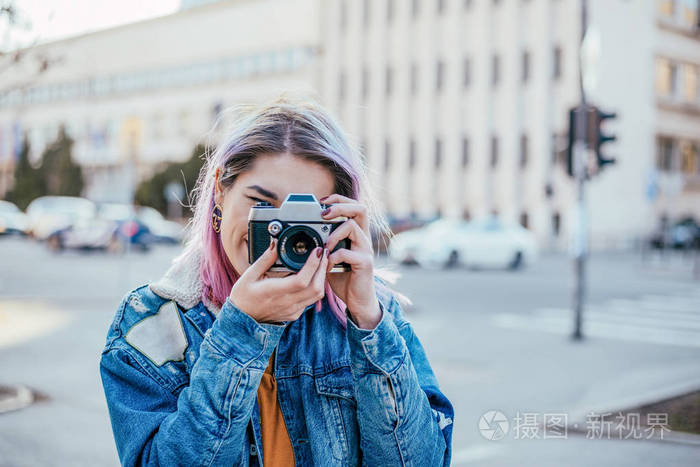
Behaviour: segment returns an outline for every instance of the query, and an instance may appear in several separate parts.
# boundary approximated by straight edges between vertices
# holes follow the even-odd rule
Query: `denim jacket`
[[[325,298],[320,313],[309,306],[298,320],[281,324],[259,323],[227,300],[220,310],[202,303],[196,256],[175,263],[162,280],[132,291],[124,298],[109,329],[99,366],[120,461],[124,465],[263,466],[257,391],[263,373],[275,348],[274,371],[278,388],[277,393],[297,466],[367,465],[372,466],[446,466],[450,464],[453,412],[452,404],[440,390],[421,343],[405,318],[396,297],[378,282],[378,297],[383,318],[374,330],[359,329],[349,318],[346,330],[331,313]]]

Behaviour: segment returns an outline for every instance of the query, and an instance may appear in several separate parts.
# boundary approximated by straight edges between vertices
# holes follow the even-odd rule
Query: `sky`
[[[14,28],[7,30],[6,23],[0,23],[0,43],[5,50],[76,35],[175,12],[178,8],[180,0],[27,0],[14,0],[14,4],[19,10],[24,21],[28,20],[31,25],[28,29]]]

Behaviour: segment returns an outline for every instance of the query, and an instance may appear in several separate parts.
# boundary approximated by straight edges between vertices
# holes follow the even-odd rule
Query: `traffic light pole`
[[[587,249],[588,249],[587,232],[588,228],[587,223],[585,190],[587,151],[586,145],[587,133],[586,97],[583,84],[583,71],[579,61],[579,84],[581,101],[574,118],[575,123],[574,164],[574,173],[577,189],[576,218],[576,228],[573,252],[574,257],[575,286],[573,299],[574,317],[574,326],[572,339],[580,341],[583,337],[582,328],[583,312],[585,293],[585,280]],[[587,28],[587,0],[581,0],[581,43],[583,43]]]

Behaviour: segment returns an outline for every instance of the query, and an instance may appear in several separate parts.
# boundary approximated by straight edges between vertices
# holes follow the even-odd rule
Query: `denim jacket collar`
[[[193,308],[202,300],[208,310],[217,316],[221,309],[215,304],[202,299],[203,284],[201,278],[201,247],[186,249],[180,256],[174,259],[170,267],[163,277],[149,285],[152,292],[165,299],[174,301],[185,310]]]

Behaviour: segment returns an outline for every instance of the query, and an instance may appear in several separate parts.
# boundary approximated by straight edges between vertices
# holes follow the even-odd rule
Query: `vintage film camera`
[[[278,259],[269,271],[286,271],[297,272],[302,268],[307,258],[316,247],[323,247],[325,241],[336,228],[348,218],[340,216],[330,220],[323,219],[321,213],[328,205],[320,204],[313,194],[290,193],[279,208],[275,208],[268,202],[259,202],[249,210],[248,229],[249,263],[252,264],[268,248],[272,237],[278,238],[277,247]],[[351,269],[347,263],[338,263],[329,272],[343,272]],[[346,238],[339,242],[333,251],[342,248],[350,249],[350,240]]]

